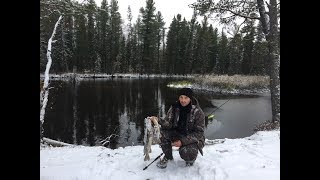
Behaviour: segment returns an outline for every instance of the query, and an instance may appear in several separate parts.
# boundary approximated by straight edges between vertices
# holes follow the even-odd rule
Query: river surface
[[[102,145],[106,140],[110,141],[103,145],[113,149],[115,148],[136,145],[142,145],[144,132],[144,118],[153,115],[164,117],[171,104],[177,100],[177,93],[178,89],[167,87],[168,83],[181,80],[176,78],[125,78],[121,79],[88,79],[75,82],[56,80],[50,81],[50,86],[49,99],[44,120],[44,137],[62,141],[68,143],[89,146],[93,146]],[[242,138],[252,135],[255,126],[267,120],[271,120],[271,102],[269,93],[259,96],[221,96],[206,92],[195,91],[195,96],[198,100],[206,116],[209,115],[213,110],[214,118],[206,121],[205,136],[208,139],[233,138]]]

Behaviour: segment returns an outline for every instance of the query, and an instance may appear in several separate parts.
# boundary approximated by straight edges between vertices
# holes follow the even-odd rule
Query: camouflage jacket
[[[195,102],[192,106],[191,110],[188,114],[187,116],[187,120],[186,129],[187,135],[180,138],[182,145],[186,145],[197,142],[200,148],[202,149],[204,145],[205,139],[204,134],[205,120],[205,116],[196,99],[194,98]],[[179,108],[172,105],[168,111],[166,117],[160,119],[159,124],[161,124],[161,128],[169,130],[177,127],[179,115]]]

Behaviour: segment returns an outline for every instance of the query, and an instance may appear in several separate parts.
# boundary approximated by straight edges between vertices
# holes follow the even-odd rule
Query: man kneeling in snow
[[[173,160],[172,151],[172,146],[179,147],[179,151],[180,157],[186,161],[186,166],[192,166],[197,157],[198,149],[203,156],[202,149],[204,146],[205,139],[204,134],[205,116],[197,101],[193,96],[193,91],[189,88],[182,88],[179,92],[179,99],[169,109],[165,118],[159,121],[157,117],[153,116],[151,117],[152,121],[157,120],[161,126],[161,131],[160,129],[161,137],[161,141],[160,145],[165,156],[156,164],[160,168],[166,168],[169,160]]]

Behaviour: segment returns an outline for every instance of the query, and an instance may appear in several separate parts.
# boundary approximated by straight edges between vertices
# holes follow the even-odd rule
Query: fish
[[[152,124],[151,117],[148,117],[144,119],[145,126],[144,133],[144,161],[149,161],[150,159],[150,155],[148,155],[152,152],[151,148],[151,144],[152,145],[160,143],[160,130],[161,124],[160,126],[156,120],[153,125],[153,122]]]

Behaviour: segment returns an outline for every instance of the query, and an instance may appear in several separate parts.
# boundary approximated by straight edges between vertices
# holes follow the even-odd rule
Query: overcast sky
[[[156,9],[156,10],[155,14],[157,11],[160,11],[164,19],[165,23],[165,27],[169,27],[172,20],[174,16],[175,15],[179,13],[181,14],[182,18],[185,17],[187,21],[191,19],[193,13],[193,9],[188,7],[188,5],[193,3],[197,1],[195,0],[154,0]],[[127,13],[128,5],[130,5],[132,13],[133,18],[132,23],[135,23],[137,18],[139,14],[139,9],[146,6],[146,0],[118,0],[119,11],[121,14],[122,19],[126,25],[127,21]],[[102,0],[95,0],[98,7],[99,6],[100,8]],[[111,0],[107,0],[109,5],[110,5]],[[199,21],[200,19],[201,18],[196,19]]]

